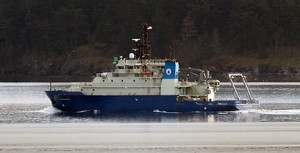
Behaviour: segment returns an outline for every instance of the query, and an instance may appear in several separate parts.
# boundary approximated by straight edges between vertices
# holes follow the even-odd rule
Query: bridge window
[[[124,66],[117,66],[118,69],[124,69]]]

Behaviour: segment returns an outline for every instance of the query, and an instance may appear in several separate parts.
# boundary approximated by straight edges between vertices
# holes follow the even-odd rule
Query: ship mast
[[[133,39],[135,42],[136,47],[139,52],[138,54],[138,58],[141,60],[146,59],[150,59],[151,57],[151,48],[150,44],[149,35],[148,31],[152,29],[153,28],[146,23],[144,23],[142,24],[143,28],[143,36],[141,41],[140,43],[140,39]]]
[[[143,51],[142,59],[150,59],[151,57],[151,50],[150,45],[149,34],[148,32],[151,28],[152,30],[152,27],[147,25],[147,23],[144,23],[143,26],[144,31],[142,44],[143,48],[142,53]]]

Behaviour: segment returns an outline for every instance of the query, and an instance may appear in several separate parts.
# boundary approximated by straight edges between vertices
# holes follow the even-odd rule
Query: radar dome
[[[129,56],[130,59],[134,59],[135,57],[134,53],[130,53]]]

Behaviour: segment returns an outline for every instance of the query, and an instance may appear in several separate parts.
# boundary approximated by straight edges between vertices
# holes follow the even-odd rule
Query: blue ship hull
[[[238,110],[237,105],[237,100],[204,101],[176,101],[176,95],[96,95],[90,96],[84,95],[80,92],[53,91],[46,91],[47,96],[49,97],[54,107],[62,111],[71,111],[75,112],[77,111],[96,110],[100,110],[100,112],[128,112],[151,111],[159,110],[157,111],[176,112],[182,112],[205,111],[233,111]]]

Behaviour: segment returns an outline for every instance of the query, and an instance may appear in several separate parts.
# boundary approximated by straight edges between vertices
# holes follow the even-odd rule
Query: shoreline
[[[81,153],[90,152],[113,153],[139,153],[143,152],[146,153],[172,153],[193,152],[220,153],[239,153],[243,152],[248,153],[277,153],[287,152],[292,153],[298,153],[300,149],[299,144],[294,146],[201,146],[179,147],[102,147],[82,146],[79,148],[78,146],[58,147],[60,148],[54,147],[39,147],[41,146],[35,147],[25,147],[21,148],[15,147],[7,148],[0,150],[0,152],[12,152],[10,153],[19,152],[29,153],[36,152],[56,152],[60,153],[64,152]]]
[[[59,152],[94,152],[98,151],[105,152],[164,152],[196,152],[200,151],[207,152],[284,152],[300,152],[300,123],[296,122],[260,122],[258,123],[78,123],[32,124],[0,124],[1,131],[0,132],[0,152],[38,152],[42,151]]]

